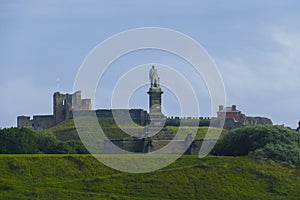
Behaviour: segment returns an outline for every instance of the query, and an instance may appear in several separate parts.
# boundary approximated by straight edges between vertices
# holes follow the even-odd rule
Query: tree
[[[27,128],[6,128],[4,129],[0,129],[0,153],[10,153],[14,154],[25,153],[38,153],[39,151],[38,146],[36,142],[35,132],[31,129]]]
[[[72,141],[68,141],[65,143],[73,149],[73,151],[74,151],[79,154],[85,154],[89,153],[81,141],[77,140],[70,140]]]
[[[58,142],[57,138],[56,137],[53,133],[53,132],[47,130],[43,130],[41,131],[36,131],[36,140],[39,150],[44,153],[51,153],[51,152]]]
[[[243,127],[245,128],[234,129],[228,132],[228,134],[224,136],[223,140],[215,147],[214,152],[219,155],[241,156],[250,154],[258,158],[263,159],[270,159],[280,161],[286,163],[292,164],[296,164],[300,162],[300,134],[297,132],[283,126],[275,125],[262,125],[264,126]]]

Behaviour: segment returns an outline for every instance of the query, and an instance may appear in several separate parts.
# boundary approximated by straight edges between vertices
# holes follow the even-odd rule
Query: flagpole
[[[58,78],[56,82],[57,90],[58,92],[59,90],[59,80]]]

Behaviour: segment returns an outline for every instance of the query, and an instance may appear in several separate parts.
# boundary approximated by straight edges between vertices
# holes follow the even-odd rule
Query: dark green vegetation
[[[254,159],[249,157],[214,157],[212,156],[201,159],[195,156],[184,156],[169,166],[158,171],[144,174],[130,174],[116,171],[107,167],[100,163],[91,156],[85,155],[36,155],[4,155],[0,156],[0,199],[120,199],[299,199],[300,177],[300,170],[295,168],[287,168],[279,164],[266,162],[260,163]],[[124,159],[124,155],[117,158]]]
[[[263,126],[258,126],[248,127],[237,129],[231,130],[219,143],[215,149],[215,153],[219,155],[240,156],[248,155],[252,155],[262,160],[270,159],[276,161],[282,162],[283,164],[292,165],[300,165],[300,134],[295,131],[285,127],[277,125],[265,125]]]
[[[88,153],[84,146],[82,145],[81,141],[77,140],[62,141],[58,140],[54,134],[50,131],[44,130],[46,131],[35,131],[31,129],[27,128],[7,128],[3,129],[0,129],[0,154],[24,154],[47,153]]]

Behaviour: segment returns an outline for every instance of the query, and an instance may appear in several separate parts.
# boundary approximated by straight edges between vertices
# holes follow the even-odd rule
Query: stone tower
[[[72,105],[72,95],[70,94],[62,94],[58,92],[55,92],[53,96],[53,112],[55,124],[57,124],[68,119],[69,119],[70,112]]]
[[[62,94],[58,92],[54,93],[53,98],[53,112],[55,124],[57,124],[68,119],[72,118],[72,112],[70,111],[79,110],[91,110],[92,105],[90,99],[82,99],[81,96],[81,91],[78,91],[72,94]]]

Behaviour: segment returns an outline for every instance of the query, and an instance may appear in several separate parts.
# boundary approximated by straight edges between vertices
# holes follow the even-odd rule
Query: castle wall
[[[231,118],[226,118],[225,121],[224,126],[223,128],[227,130],[231,130],[232,129],[244,127],[244,124],[241,122],[235,120]]]
[[[52,115],[39,115],[37,116],[33,116],[33,128],[36,130],[40,130],[49,128],[55,125],[55,123],[54,116]]]
[[[92,116],[96,116],[95,115],[99,118],[106,117],[113,117],[113,111],[115,115],[115,116],[120,118],[127,119],[128,117],[131,117],[132,121],[140,125],[146,125],[146,124],[148,117],[147,111],[146,111],[142,109],[101,109],[99,110],[77,110],[71,111],[70,118],[73,118],[74,113],[76,113],[76,117]]]
[[[82,92],[78,91],[72,94],[62,94],[58,92],[54,93],[53,98],[53,116],[51,115],[34,116],[32,120],[27,116],[21,116],[17,117],[17,126],[20,127],[26,126],[27,127],[34,127],[34,129],[40,129],[49,128],[66,120],[73,118],[73,112],[79,111],[77,116],[91,116],[104,117],[113,117],[113,113],[118,117],[126,119],[130,118],[136,123],[144,126],[148,124],[149,120],[149,115],[146,110],[140,109],[111,109],[91,110],[92,106],[91,99],[81,99],[81,93]],[[235,111],[231,113],[227,113],[224,128],[228,130],[245,126],[250,126],[262,124],[272,124],[272,121],[270,119],[262,117],[247,117],[235,109],[237,108],[233,106],[231,110]],[[160,88],[150,88],[149,93],[148,91],[149,96],[150,106],[158,105],[159,106],[151,109],[152,114],[158,114],[158,116],[154,115],[151,117],[156,116],[158,121],[162,121],[163,117],[164,117],[161,113],[160,107],[161,103],[161,94],[163,93]],[[174,124],[175,121],[178,126],[180,121],[185,126],[191,125],[195,125],[196,119],[190,118],[186,118],[180,119],[177,117],[168,120]],[[214,118],[210,121],[211,125],[218,124],[218,118]],[[223,113],[219,111],[218,116]],[[240,120],[236,120],[237,117]],[[232,116],[228,115],[232,114]]]
[[[36,130],[40,130],[49,128],[55,125],[55,123],[53,115],[37,115],[33,116],[33,120],[32,118],[31,120],[29,116],[18,116],[17,119],[17,127],[31,127]]]
[[[96,110],[96,113],[97,117],[112,117],[112,111],[109,109],[99,109],[101,110]]]
[[[245,119],[245,121],[243,123],[244,125],[249,126],[260,125],[273,124],[271,120],[271,119],[263,117],[248,117],[248,115]]]
[[[115,140],[105,141],[104,146],[103,152],[101,153],[108,154],[121,154],[129,152],[141,153],[152,152],[156,151],[164,147],[169,143],[170,143],[170,140],[152,140],[150,145],[147,140],[139,139],[122,139],[118,140]],[[203,140],[194,140],[191,144],[187,149],[184,154],[189,155],[198,155],[200,149],[203,142]],[[185,145],[187,145],[186,141],[182,140],[175,140],[171,142],[173,142],[175,147],[172,151],[173,154],[182,154],[178,150],[188,147]],[[116,148],[112,146],[115,145],[121,149],[114,149]]]
[[[33,123],[29,116],[18,116],[17,119],[17,127],[32,127],[33,124],[31,123]]]
[[[76,110],[80,110],[81,104],[81,100],[82,102],[81,97],[81,93],[82,92],[78,91],[72,94],[72,99],[71,104],[72,102],[71,106],[72,104],[72,109]]]
[[[114,111],[114,115],[121,118],[128,118],[130,116],[132,120],[133,121],[138,124],[143,125],[145,125],[147,121],[148,116],[147,111],[146,111],[142,109],[102,109],[100,110],[96,110],[96,113],[97,117],[113,117],[113,113]],[[128,115],[129,112],[129,116]]]
[[[186,148],[188,149],[183,153],[186,155],[198,155],[199,152],[202,144],[204,140],[195,140],[190,144],[188,148],[187,147],[187,142],[184,140],[173,140],[174,146],[176,148],[172,149],[172,153],[176,154],[180,154],[181,153],[180,150]],[[156,151],[164,147],[169,143],[172,141],[170,140],[152,140],[152,145],[149,149],[150,152]]]
[[[146,124],[148,117],[147,111],[140,109],[130,109],[129,112],[132,119],[132,120],[138,124],[142,125],[146,125]]]
[[[82,99],[81,103],[80,110],[91,110],[92,108],[91,99]]]
[[[70,112],[70,117],[71,119],[74,118],[74,114],[75,112],[75,116],[78,117],[83,117],[94,116],[96,115],[96,111],[94,110],[74,110]]]
[[[105,141],[104,146],[103,153],[106,154],[123,154],[128,152],[142,153],[144,148],[145,142],[144,140],[132,139],[121,139],[119,140],[112,140],[108,141],[108,140]],[[114,145],[120,148],[121,149],[117,149]]]
[[[82,99],[81,96],[81,91],[78,91],[74,93],[71,96],[70,109],[68,110],[91,110],[92,108],[91,99]]]

